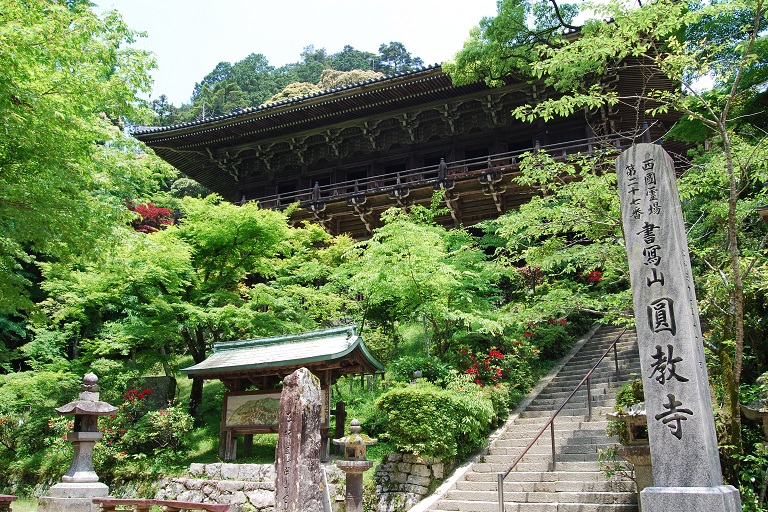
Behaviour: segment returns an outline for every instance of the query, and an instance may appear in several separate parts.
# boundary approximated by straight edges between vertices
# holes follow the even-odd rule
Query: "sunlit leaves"
[[[69,9],[63,3],[38,0],[26,2],[2,0],[0,4],[0,173],[0,266],[7,270],[0,279],[0,310],[9,311],[31,308],[18,267],[36,256],[64,258],[92,247],[96,238],[109,232],[111,224],[123,214],[122,198],[110,197],[102,191],[115,188],[110,183],[116,176],[99,165],[104,162],[104,142],[119,140],[120,133],[109,126],[121,116],[136,111],[136,92],[148,90],[148,70],[153,63],[146,53],[125,48],[137,34],[131,32],[114,12],[99,18],[84,4]]]

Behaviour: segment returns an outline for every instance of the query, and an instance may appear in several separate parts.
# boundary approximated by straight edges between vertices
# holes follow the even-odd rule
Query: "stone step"
[[[585,377],[594,366],[590,365],[582,368],[576,366],[565,369],[558,373],[557,378],[571,378],[579,380]],[[619,362],[619,378],[632,373],[637,373],[640,368],[640,360],[631,359],[633,360],[624,360]],[[610,364],[605,361],[596,369],[592,373],[589,379],[593,380],[597,377],[610,376],[612,379],[616,374],[614,363],[611,359]]]
[[[515,503],[508,501],[505,496],[504,512],[638,512],[637,504],[601,504],[579,503]],[[436,504],[436,508],[431,508],[431,512],[449,512],[453,511],[472,512],[499,512],[498,501],[472,501],[441,501]]]
[[[602,386],[612,388],[617,387],[630,379],[620,378],[618,381],[613,373],[609,373],[605,375],[596,377],[592,376],[590,379],[590,388],[596,388]],[[554,388],[564,388],[560,391],[573,391],[580,383],[584,375],[582,374],[577,377],[569,378],[555,378],[546,386],[545,390],[551,390]],[[583,389],[586,390],[586,381],[582,385]]]
[[[599,419],[595,415],[592,422],[582,418],[582,421],[563,421],[558,417],[555,421],[555,432],[573,433],[575,431],[604,432],[609,420]],[[520,437],[521,436],[531,438],[531,434],[524,434],[524,432],[534,433],[546,423],[546,418],[516,418],[511,428],[513,432],[509,429],[498,437],[504,439]]]
[[[564,400],[544,399],[539,400],[535,400],[526,407],[526,411],[545,410],[553,412],[563,404]],[[602,394],[596,396],[592,396],[591,401],[593,407],[606,407],[612,409],[615,405],[615,399],[612,395]],[[586,409],[587,405],[587,398],[586,395],[577,400],[576,396],[563,406],[563,411],[574,409]]]
[[[555,389],[548,387],[543,390],[536,398],[536,401],[544,399],[547,400],[555,400],[559,403],[561,403],[571,395],[575,387],[575,386],[565,389]],[[603,384],[591,386],[591,392],[592,396],[608,395],[612,398],[615,398],[616,387]],[[583,387],[576,391],[572,399],[580,399],[585,402],[587,395],[587,391],[586,387]]]
[[[565,419],[572,422],[571,418],[585,418],[588,414],[588,408],[583,403],[581,407],[563,408],[557,416],[557,420]],[[554,412],[553,410],[531,410],[527,409],[519,414],[519,418],[550,418]],[[602,418],[613,411],[613,407],[597,406],[593,404],[592,411],[592,418]]]
[[[607,440],[610,440],[603,431],[587,432],[555,431],[555,437],[556,443],[566,443],[570,445],[593,445],[603,443]],[[516,437],[508,437],[495,440],[491,447],[505,448],[526,447],[531,441],[533,436],[520,436]],[[550,434],[548,431],[545,436],[543,433],[533,446],[550,446]]]
[[[551,413],[543,411],[524,411],[514,421],[515,425],[534,424],[542,425],[551,417]],[[571,424],[570,428],[574,429],[579,428],[573,423],[589,423],[587,416],[587,411],[585,407],[581,414],[577,414],[575,410],[568,412],[562,411],[555,419],[556,427],[558,423],[566,423]],[[610,412],[613,408],[593,408],[592,423],[603,420],[606,417],[603,415]],[[602,412],[596,409],[604,409]]]
[[[634,492],[634,482],[627,480],[593,481],[582,481],[560,480],[543,482],[539,481],[514,481],[504,480],[504,494],[514,492]],[[464,491],[491,491],[496,492],[497,484],[496,479],[485,481],[478,481],[466,480],[457,482],[456,489]]]
[[[615,375],[615,362],[611,352],[590,377],[592,421],[588,421],[587,393],[586,384],[574,393],[576,387],[615,339],[620,329],[601,327],[549,382],[544,388],[489,446],[487,453],[479,458],[449,492],[428,509],[432,512],[460,511],[465,512],[498,512],[497,491],[497,473],[505,472],[557,409],[564,406],[554,421],[554,431],[557,471],[551,471],[551,434],[548,427],[504,481],[504,512],[637,512],[636,496],[632,481],[609,481],[600,470],[597,453],[615,443],[604,432],[608,422],[604,415],[613,411],[618,387],[641,373],[635,333],[626,333],[617,344],[619,376]],[[563,404],[573,392],[570,402]]]
[[[507,492],[505,487],[504,501],[514,503],[554,503],[625,504],[636,504],[636,497],[634,492],[529,492]],[[457,490],[448,492],[444,501],[492,502],[498,499],[497,491],[470,491]]]
[[[558,471],[581,472],[596,472],[600,471],[600,467],[597,461],[568,461],[562,462],[558,461],[556,467]],[[547,459],[540,458],[539,460],[530,462],[525,460],[517,464],[513,472],[549,471],[552,463]],[[489,463],[479,462],[473,465],[473,471],[495,473],[507,471],[513,460],[510,460],[503,463]]]
[[[597,361],[597,360],[605,354],[609,344],[597,347],[591,347],[588,345],[582,348],[583,349],[573,356],[569,362],[580,363],[589,363],[592,367]],[[620,358],[625,357],[634,358],[638,357],[637,352],[637,340],[625,342],[617,344],[615,357]],[[614,353],[611,349],[605,357],[603,362],[614,360]]]
[[[603,443],[597,444],[572,444],[567,441],[558,441],[556,438],[555,447],[557,455],[573,454],[597,454],[600,450],[604,450],[615,444],[606,438]],[[519,455],[526,446],[519,446],[515,447],[495,445],[489,448],[488,454],[485,458],[485,462],[490,462],[488,456],[503,456],[509,458],[513,458]],[[547,444],[536,444],[531,447],[526,455],[533,455],[549,457],[551,453],[551,442],[547,436]]]
[[[591,452],[581,453],[563,453],[556,445],[556,456],[557,464],[575,462],[594,462],[598,461],[598,454],[597,449]],[[482,457],[482,462],[490,464],[510,465],[515,459],[519,452],[513,456],[502,454],[490,454]],[[523,459],[524,462],[535,463],[544,460],[548,462],[551,460],[551,452],[533,453],[529,451]]]
[[[604,482],[608,481],[602,472],[598,471],[568,471],[559,469],[556,471],[513,471],[505,478],[505,486],[507,482],[555,482],[564,481],[575,482]],[[482,482],[491,482],[495,483],[497,478],[496,473],[490,472],[467,472],[465,479],[467,481]]]

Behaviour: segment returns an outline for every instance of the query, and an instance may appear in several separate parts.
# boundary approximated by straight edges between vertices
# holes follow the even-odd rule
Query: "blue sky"
[[[154,73],[155,84],[152,98],[165,94],[176,105],[189,101],[195,82],[199,81],[221,61],[237,62],[251,53],[263,53],[274,67],[298,61],[303,48],[309,44],[335,54],[348,44],[359,50],[377,52],[380,44],[395,41],[402,42],[411,54],[422,58],[426,64],[439,63],[449,59],[461,48],[471,29],[482,17],[496,15],[496,0],[338,0],[313,1],[300,0],[265,1],[261,0],[95,0],[99,10],[117,9],[131,28],[147,32],[147,36],[135,45],[151,51],[156,55],[158,68]]]

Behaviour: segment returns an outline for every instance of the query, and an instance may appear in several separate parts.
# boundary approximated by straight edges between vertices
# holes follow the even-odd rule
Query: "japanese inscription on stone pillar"
[[[321,397],[319,380],[305,368],[300,368],[284,379],[280,402],[280,412],[278,440],[276,450],[275,511],[280,512],[323,512],[323,495],[325,490],[323,468],[320,463],[320,433]]]
[[[684,225],[672,159],[659,145],[639,144],[621,154],[617,160],[618,181],[624,232],[630,270],[655,487],[709,487],[722,485],[722,479],[700,325]]]

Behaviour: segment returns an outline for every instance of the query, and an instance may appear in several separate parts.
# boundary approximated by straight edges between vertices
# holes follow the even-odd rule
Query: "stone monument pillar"
[[[62,478],[62,482],[51,487],[47,496],[39,498],[38,508],[39,512],[71,512],[98,511],[99,507],[90,501],[95,497],[106,497],[109,492],[107,485],[100,483],[93,467],[92,456],[95,443],[102,438],[102,433],[98,431],[98,416],[114,414],[118,409],[105,402],[99,401],[97,378],[92,372],[84,376],[82,390],[77,400],[55,409],[59,414],[74,416],[74,431],[67,434],[67,440],[73,443],[73,459],[69,469]]]
[[[653,471],[654,486],[644,489],[640,495],[643,512],[741,511],[739,493],[734,487],[723,485],[703,344],[685,231],[672,158],[659,146],[652,144],[637,144],[620,155],[617,161],[618,182],[625,239],[629,262]]]
[[[324,482],[324,469],[320,462],[320,444],[321,397],[319,380],[305,368],[301,368],[284,379],[280,402],[278,441],[276,451],[275,512],[321,512],[326,509],[324,497],[327,491]]]

